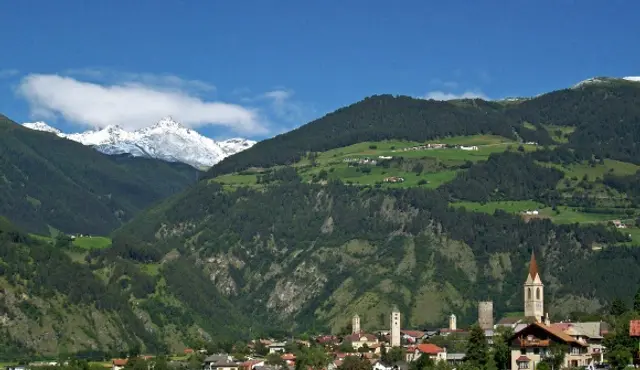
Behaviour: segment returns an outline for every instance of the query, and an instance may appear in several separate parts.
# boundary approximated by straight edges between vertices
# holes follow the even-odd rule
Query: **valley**
[[[92,348],[112,354],[138,347],[150,353],[178,353],[189,347],[228,343],[257,336],[306,335],[343,332],[354,312],[366,317],[365,331],[385,327],[388,306],[396,305],[404,313],[402,326],[419,329],[443,326],[453,311],[462,326],[476,322],[478,301],[493,300],[496,318],[521,311],[523,277],[532,252],[538,255],[549,313],[554,321],[581,315],[602,315],[616,299],[630,300],[640,284],[640,230],[636,221],[640,216],[638,130],[640,85],[622,80],[557,91],[517,102],[470,99],[445,102],[386,95],[369,97],[289,132],[260,142],[222,160],[204,173],[186,165],[145,158],[106,155],[90,147],[4,120],[0,140],[3,201],[0,213],[9,219],[2,223],[0,314],[6,315],[5,335],[20,342],[19,352],[50,356],[58,347],[72,353]],[[630,139],[612,135],[610,126],[628,133]],[[57,339],[43,334],[52,332],[65,333]]]

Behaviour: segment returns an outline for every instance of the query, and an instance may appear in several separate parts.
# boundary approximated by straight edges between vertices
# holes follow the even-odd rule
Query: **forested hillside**
[[[0,316],[2,324],[0,328],[0,359],[14,359],[21,355],[52,354],[95,348],[109,349],[115,352],[124,351],[144,343],[152,350],[162,346],[161,341],[151,336],[130,308],[126,298],[116,286],[106,286],[87,266],[72,262],[71,258],[62,250],[53,245],[33,239],[13,226],[5,219],[0,217]]]
[[[16,125],[4,124],[0,129],[18,139],[13,142],[0,140],[1,160],[0,190],[11,196],[0,206],[23,210],[16,220],[36,231],[50,226],[67,231],[93,227],[106,230],[117,226],[109,249],[80,249],[63,236],[38,241],[17,231],[5,232],[4,277],[6,307],[21,324],[7,326],[12,338],[7,344],[21,353],[49,350],[35,331],[24,340],[14,334],[58,316],[57,306],[67,304],[81,321],[73,324],[84,328],[95,317],[107,316],[110,330],[83,329],[101,351],[140,347],[150,352],[245,338],[265,333],[343,331],[353,313],[359,313],[364,329],[386,328],[389,309],[396,304],[403,313],[403,328],[439,327],[454,312],[463,326],[476,320],[478,300],[493,299],[496,317],[522,311],[522,286],[531,252],[535,250],[545,284],[545,301],[553,319],[565,319],[578,311],[591,313],[605,311],[614,299],[632,297],[640,284],[640,202],[636,129],[640,115],[640,85],[613,80],[518,101],[488,102],[477,100],[439,102],[384,95],[369,98],[222,161],[199,182],[156,203],[121,225],[122,221],[155,200],[174,192],[193,172],[182,172],[175,182],[163,182],[167,164],[81,153],[78,146],[42,133],[32,137]],[[122,342],[95,334],[120,330],[120,325],[127,325],[129,334]],[[75,330],[65,348],[77,350],[87,343]],[[62,286],[71,279],[84,281],[72,289]],[[52,188],[42,185],[47,178],[57,179]],[[51,146],[49,157],[39,148],[45,144]],[[84,157],[63,161],[71,153]],[[46,199],[50,207],[41,214]],[[628,127],[631,140],[622,134]]]
[[[406,97],[376,96],[337,111],[289,133],[265,141],[220,163],[194,188],[168,200],[125,225],[114,234],[114,247],[100,259],[123,257],[162,265],[161,272],[172,267],[165,261],[172,256],[190,260],[233,305],[249,309],[245,313],[258,322],[278,322],[288,329],[300,330],[325,328],[338,332],[357,311],[370,328],[383,327],[389,306],[396,303],[405,314],[405,327],[441,326],[452,311],[466,324],[475,321],[477,300],[492,299],[498,315],[522,310],[521,286],[532,249],[538,254],[549,293],[550,314],[563,319],[573,311],[598,312],[617,297],[630,297],[640,284],[638,232],[616,229],[610,221],[618,217],[633,226],[640,215],[634,205],[637,164],[629,156],[635,150],[630,141],[612,143],[601,122],[607,122],[615,130],[638,119],[639,85],[616,81],[609,83],[559,91],[528,100],[497,102],[475,100],[440,102],[417,100]],[[198,299],[184,297],[184,302],[196,313]],[[600,151],[588,152],[587,143],[601,143]],[[540,209],[526,217],[522,215],[526,209]]]
[[[321,185],[304,184],[295,178],[273,184],[260,191],[245,189],[228,192],[215,182],[205,182],[154,210],[143,214],[116,232],[112,252],[123,256],[142,255],[158,263],[169,255],[194,256],[192,262],[209,276],[212,284],[237,307],[245,308],[254,320],[279,322],[287,328],[300,330],[327,327],[335,332],[345,325],[353,313],[359,312],[367,328],[384,327],[389,308],[396,303],[405,314],[405,327],[441,326],[451,312],[459,314],[463,323],[475,321],[476,303],[479,299],[493,298],[498,314],[521,310],[521,285],[526,274],[526,262],[532,250],[539,254],[545,282],[550,282],[548,299],[554,316],[562,317],[572,311],[597,310],[616,296],[630,297],[640,281],[637,265],[640,260],[640,248],[613,247],[597,253],[592,249],[597,245],[613,245],[627,240],[625,236],[607,226],[555,225],[548,220],[526,221],[502,211],[491,215],[450,208],[445,198],[436,191],[417,188],[389,190],[344,185],[338,182]],[[197,300],[185,299],[185,303],[197,311]],[[157,251],[149,257],[148,250]]]
[[[578,127],[574,134],[569,136],[568,146],[584,156],[596,155],[640,164],[640,152],[636,143],[640,142],[640,83],[611,79],[605,83],[589,84],[576,88],[556,91],[533,98],[516,101],[488,102],[479,99],[443,102],[388,95],[373,96],[329,114],[292,131],[261,142],[250,149],[225,159],[210,169],[207,176],[212,177],[256,167],[267,167],[295,163],[308,152],[319,152],[367,141],[379,141],[389,139],[402,139],[417,142],[454,136],[481,134],[492,134],[510,138],[520,137],[526,142],[533,141],[543,145],[554,144],[552,136],[542,125],[558,127],[551,130],[552,135],[564,127]],[[564,140],[564,134],[560,132],[559,137]]]
[[[27,230],[48,235],[51,228],[70,233],[95,234],[107,234],[144,208],[155,202],[181,190],[197,180],[197,171],[190,166],[148,159],[119,156],[113,157],[101,154],[90,148],[45,132],[29,130],[0,115],[0,200],[0,213]]]

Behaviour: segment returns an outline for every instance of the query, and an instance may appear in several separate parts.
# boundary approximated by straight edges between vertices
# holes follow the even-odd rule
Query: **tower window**
[[[541,296],[540,292],[541,294],[540,288],[537,288],[536,293],[536,299],[538,300],[542,298],[539,296]]]
[[[527,288],[529,289],[526,291],[528,291],[527,294],[528,299],[531,299],[532,297],[532,295],[531,288]]]

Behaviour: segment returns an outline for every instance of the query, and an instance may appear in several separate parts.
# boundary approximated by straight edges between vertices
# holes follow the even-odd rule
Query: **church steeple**
[[[535,257],[535,253],[532,251],[529,267],[529,271],[524,286],[524,309],[526,317],[532,317],[536,319],[536,321],[541,322],[544,320],[544,286],[541,279],[537,262]]]
[[[536,260],[534,251],[532,251],[529,267],[529,275],[533,281],[537,277],[535,276],[539,275],[538,266]]]

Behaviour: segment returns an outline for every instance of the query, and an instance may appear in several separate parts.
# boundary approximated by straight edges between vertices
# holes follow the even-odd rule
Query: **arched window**
[[[531,288],[528,288],[528,291],[527,296],[529,300],[532,299],[532,293]]]
[[[536,291],[536,299],[539,300],[541,299],[540,294],[541,296],[540,292],[541,293],[539,286]]]

